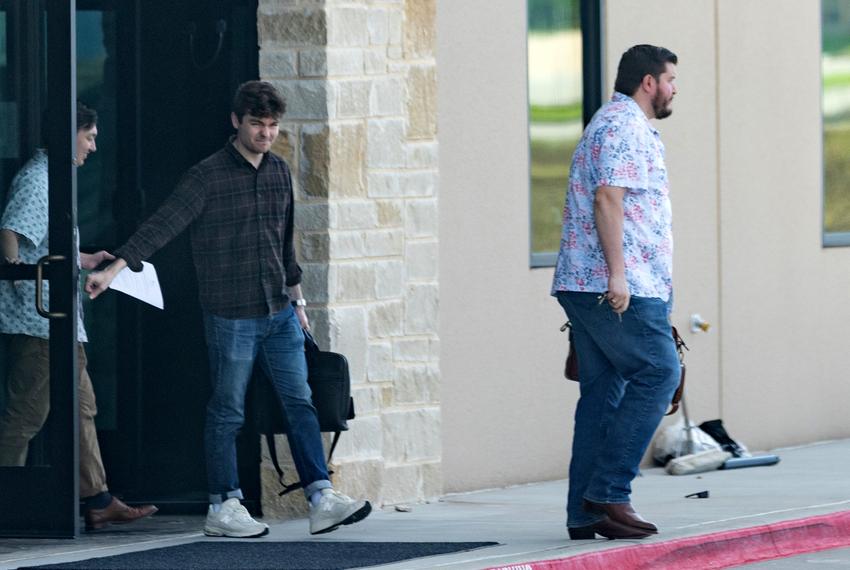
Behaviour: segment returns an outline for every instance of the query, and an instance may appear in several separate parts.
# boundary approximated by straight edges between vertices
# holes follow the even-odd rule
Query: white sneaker
[[[269,532],[269,527],[264,523],[260,523],[252,518],[245,507],[241,504],[238,498],[230,498],[223,502],[219,512],[214,512],[211,505],[209,508],[204,529],[205,536],[213,536],[239,538],[246,538],[263,536]]]
[[[367,517],[371,511],[371,504],[364,500],[355,500],[343,494],[331,489],[324,489],[319,503],[310,507],[310,534],[317,534],[325,533],[336,530],[339,526],[353,524]]]

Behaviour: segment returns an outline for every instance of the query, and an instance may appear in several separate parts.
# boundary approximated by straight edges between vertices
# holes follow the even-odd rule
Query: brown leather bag
[[[568,321],[559,329],[563,332],[569,329],[568,338],[569,347],[568,354],[565,365],[564,375],[568,380],[575,381],[579,381],[578,372],[578,362],[573,340],[573,334],[570,321]]]
[[[685,384],[686,372],[686,366],[684,360],[684,350],[689,350],[687,346],[679,334],[675,326],[671,326],[671,332],[679,357],[681,369],[680,380],[679,384],[671,399],[671,409],[664,415],[670,415],[676,412],[679,408],[683,393]],[[568,380],[579,381],[577,354],[574,345],[571,324],[568,320],[560,329],[563,332],[569,329],[568,337],[569,349],[565,364],[564,375]]]

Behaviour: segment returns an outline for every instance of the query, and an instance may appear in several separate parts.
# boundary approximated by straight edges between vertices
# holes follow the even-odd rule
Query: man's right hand
[[[84,288],[89,295],[90,299],[94,299],[107,289],[119,272],[126,267],[126,262],[121,258],[116,258],[112,263],[103,270],[90,273],[87,278]]]
[[[608,280],[608,290],[606,296],[608,302],[614,312],[620,314],[625,313],[628,308],[630,301],[630,294],[625,277],[619,276],[611,276]]]

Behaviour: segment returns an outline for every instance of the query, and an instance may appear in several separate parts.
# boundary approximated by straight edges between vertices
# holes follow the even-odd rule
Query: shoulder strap
[[[291,484],[286,484],[284,477],[284,473],[277,457],[276,448],[274,438],[274,434],[270,433],[264,433],[272,462],[278,475],[278,480],[281,485],[283,490],[278,493],[279,496],[283,496],[293,491],[304,487],[301,481]],[[341,433],[340,431],[335,431],[329,452],[327,461],[327,465],[330,466],[335,447],[337,446]],[[329,469],[328,474],[332,476],[335,472]]]
[[[327,460],[328,467],[331,463],[333,454],[339,440],[342,431],[335,431],[332,442],[329,452]],[[333,474],[333,471],[329,471],[329,474]]]
[[[278,475],[278,480],[283,489],[279,494],[280,497],[299,488],[302,486],[300,481],[296,483],[287,485],[284,479],[284,473],[281,466],[280,466],[276,451],[276,447],[274,439],[274,434],[270,433],[264,433],[265,436],[269,452],[273,465]]]
[[[671,326],[671,333],[675,343],[680,363],[680,382],[671,400],[671,405],[670,409],[665,415],[671,415],[678,410],[683,396],[686,374],[686,367],[684,359],[684,350],[690,350],[679,334],[675,326]]]

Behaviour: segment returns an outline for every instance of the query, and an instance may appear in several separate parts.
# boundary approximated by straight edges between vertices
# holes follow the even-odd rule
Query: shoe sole
[[[204,535],[212,537],[237,538],[252,538],[264,536],[269,533],[269,527],[264,528],[261,532],[257,533],[243,534],[245,533],[234,533],[213,528],[205,527],[204,530]]]
[[[339,523],[330,527],[316,531],[311,531],[311,535],[323,534],[331,532],[342,526],[353,524],[365,519],[370,513],[372,509],[370,501],[366,501],[364,506]]]

